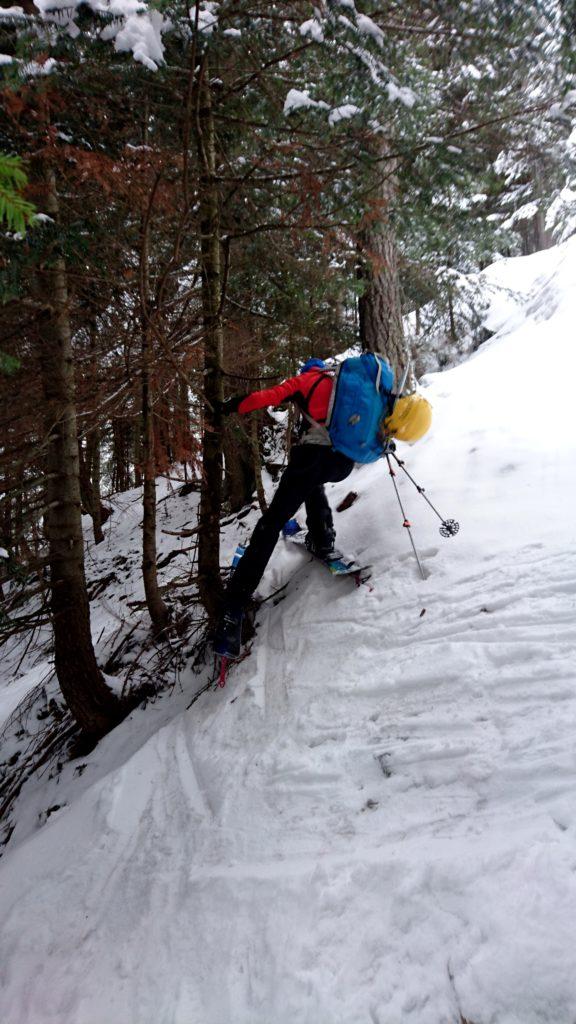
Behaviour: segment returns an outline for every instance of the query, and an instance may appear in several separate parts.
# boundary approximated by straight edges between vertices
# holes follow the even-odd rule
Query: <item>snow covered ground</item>
[[[576,430],[574,426],[576,239],[548,252],[500,263],[485,273],[516,292],[493,300],[490,326],[499,333],[468,362],[424,381],[435,410],[434,430],[403,457],[443,515],[461,521],[459,536],[442,541],[433,515],[405,478],[398,480],[428,577],[420,580],[385,465],[366,467],[332,490],[334,503],[353,487],[360,499],[337,519],[340,544],[374,565],[374,591],[332,578],[298,548],[280,543],[262,586],[269,593],[291,577],[284,601],[263,605],[251,656],[232,670],[225,692],[209,692],[185,710],[202,679],[185,670],[171,695],[133,715],[87,758],[27,787],[20,804],[18,824],[0,866],[0,1018],[10,1024],[542,1024],[576,1024]],[[137,551],[139,515],[132,495],[110,521],[111,545],[92,554],[105,572],[111,559]],[[117,589],[95,608],[94,635],[112,630],[111,602],[117,610],[129,598]],[[183,498],[167,500],[167,522],[184,522]],[[249,526],[225,534],[229,554]],[[22,681],[8,680],[6,694],[22,690]],[[60,804],[47,820],[40,808]]]

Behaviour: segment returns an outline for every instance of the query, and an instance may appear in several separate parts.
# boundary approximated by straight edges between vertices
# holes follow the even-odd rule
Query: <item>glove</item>
[[[384,442],[382,453],[383,457],[396,451],[396,444],[394,440],[388,440]]]
[[[240,404],[246,396],[244,395],[240,395],[231,397],[223,401],[219,401],[215,404],[223,417],[237,412]]]

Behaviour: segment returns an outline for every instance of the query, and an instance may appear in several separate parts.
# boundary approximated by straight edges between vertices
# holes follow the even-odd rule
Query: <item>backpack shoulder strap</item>
[[[328,373],[321,373],[310,389],[303,404],[299,406],[300,413],[307,421],[309,425],[325,435],[326,443],[331,443],[330,436],[327,426],[329,420],[335,388],[335,382],[331,395],[326,419],[324,423],[320,423],[311,416],[308,411],[311,397],[321,382],[326,379],[333,380],[332,374]]]
[[[306,396],[304,396],[304,401],[300,409],[308,419],[318,425],[316,421],[312,420],[309,414],[309,411],[311,400],[316,390],[323,380],[333,380],[332,375],[326,372],[324,372],[319,374],[317,378],[312,385]]]

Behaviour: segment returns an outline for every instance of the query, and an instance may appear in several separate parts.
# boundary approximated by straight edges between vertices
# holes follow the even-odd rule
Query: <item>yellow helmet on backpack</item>
[[[412,394],[398,399],[391,415],[384,419],[383,424],[384,433],[398,440],[410,443],[417,441],[426,434],[430,427],[432,419],[432,410],[429,402],[422,396],[418,394]]]

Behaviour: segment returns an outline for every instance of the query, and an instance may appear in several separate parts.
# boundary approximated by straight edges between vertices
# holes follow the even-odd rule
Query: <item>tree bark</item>
[[[112,484],[114,491],[119,492],[129,490],[132,485],[130,473],[130,462],[132,438],[131,425],[128,420],[114,416],[112,420],[112,439],[113,461]],[[142,482],[136,479],[136,487]]]
[[[250,436],[253,467],[257,497],[262,515],[266,512],[268,508],[266,500],[262,474],[262,465],[260,453],[260,449],[258,427],[258,421],[255,416],[252,416],[250,426]]]
[[[162,598],[158,583],[156,529],[156,455],[154,417],[154,389],[153,370],[154,348],[154,328],[150,279],[150,228],[155,199],[162,175],[157,173],[148,198],[142,209],[139,260],[139,280],[141,335],[142,463],[143,505],[142,569],[146,603],[155,633],[161,633],[170,623],[170,613]],[[143,116],[142,143],[148,145],[149,109],[146,101]]]
[[[106,512],[103,508],[101,502],[100,477],[101,470],[100,459],[100,429],[96,427],[88,433],[86,441],[86,459],[92,497],[92,506],[91,513],[93,525],[93,531],[95,544],[101,543],[104,539],[102,524],[107,518]],[[90,326],[90,369],[95,393],[97,393],[98,367],[97,344],[97,331],[95,321]]]
[[[175,438],[176,458],[182,464],[186,481],[188,477],[188,468],[192,463],[192,453],[193,449],[190,410],[189,389],[186,381],[181,377],[176,381],[175,390],[174,415],[175,421]]]
[[[458,338],[456,324],[452,289],[449,286],[447,296],[450,332],[450,337],[453,344],[457,344]]]
[[[100,439],[100,430],[96,429],[90,432],[87,441],[87,455],[93,498],[93,508],[92,513],[94,540],[97,545],[104,540],[104,534],[102,528],[103,523],[109,516],[110,510],[103,507],[101,499],[101,478]]]
[[[232,513],[238,511],[247,505],[251,500],[255,485],[255,480],[251,439],[244,429],[244,425],[229,421],[223,430],[223,443],[225,467],[224,480],[224,495]]]
[[[143,482],[142,470],[143,454],[142,445],[143,431],[141,414],[132,420],[132,427],[131,448],[134,467],[134,482],[136,487],[142,486]]]
[[[88,434],[86,441],[86,449],[84,450],[80,438],[78,442],[80,491],[82,507],[92,517],[94,540],[96,544],[101,543],[104,539],[102,524],[107,517],[101,503],[99,473],[100,475],[99,431],[93,431]]]
[[[360,297],[358,305],[360,336],[363,348],[384,355],[390,363],[398,380],[406,364],[407,356],[403,328],[398,249],[391,217],[398,190],[396,170],[392,161],[383,162],[390,145],[381,135],[373,142],[373,150],[378,159],[373,172],[383,178],[378,187],[367,222],[360,235],[360,250],[364,258],[360,274],[366,283],[364,294]]]
[[[142,403],[143,437],[142,441],[143,457],[143,553],[142,568],[146,601],[155,632],[161,632],[169,624],[169,612],[161,596],[158,584],[157,567],[156,522],[156,486],[155,479],[156,469],[154,451],[154,424],[150,376],[150,340],[146,329],[143,333],[142,360]]]
[[[155,633],[160,633],[168,626],[170,619],[169,611],[162,598],[158,583],[156,529],[156,467],[154,425],[152,368],[153,352],[153,342],[149,317],[150,292],[148,279],[149,269],[149,217],[143,217],[140,258],[141,286],[142,347],[142,462],[143,488],[143,534],[142,569],[146,602]]]
[[[210,620],[214,621],[219,613],[223,589],[220,573],[220,519],[222,499],[222,422],[219,406],[223,393],[221,372],[223,348],[223,335],[220,314],[221,293],[220,200],[216,176],[215,137],[208,64],[206,60],[200,68],[197,96],[197,140],[200,171],[199,193],[201,244],[202,312],[204,335],[204,395],[202,457],[202,476],[199,519],[198,583],[200,596]]]
[[[122,718],[121,704],[106,684],[97,664],[92,643],[88,597],[85,582],[73,357],[69,316],[66,266],[62,255],[51,251],[40,265],[35,277],[36,296],[42,308],[38,341],[38,351],[45,407],[44,414],[46,434],[48,438],[45,531],[49,547],[51,602],[54,636],[56,673],[66,704],[85,733],[101,737]],[[47,200],[47,212],[58,223],[58,201],[54,172],[45,166],[41,172]]]

